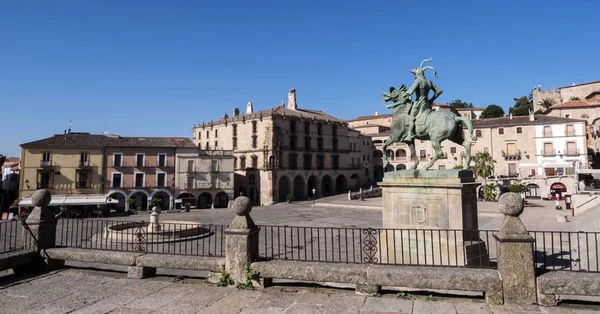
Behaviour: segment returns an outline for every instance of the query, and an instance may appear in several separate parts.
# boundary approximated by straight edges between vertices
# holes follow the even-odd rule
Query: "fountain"
[[[126,245],[129,244],[138,244],[141,242],[148,244],[168,243],[188,241],[212,236],[215,233],[198,222],[188,221],[166,220],[162,222],[160,220],[161,208],[154,207],[150,215],[150,221],[146,222],[142,221],[138,222],[120,222],[103,228],[102,237],[101,241],[109,243],[114,243]]]

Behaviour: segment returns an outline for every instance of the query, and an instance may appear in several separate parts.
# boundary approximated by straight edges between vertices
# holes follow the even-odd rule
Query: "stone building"
[[[228,207],[228,202],[233,199],[234,195],[233,151],[215,150],[199,150],[196,146],[193,148],[178,148],[176,154],[176,159],[175,164],[176,170],[175,185],[177,198],[175,202],[175,207],[180,208],[185,207],[185,203],[189,203],[191,208],[223,208]]]
[[[107,208],[116,210],[135,209],[146,210],[152,206],[152,200],[157,198],[162,209],[171,209],[177,204],[193,201],[194,205],[200,204],[204,207],[211,207],[215,198],[215,207],[226,207],[229,199],[233,196],[232,183],[233,176],[232,167],[233,156],[224,152],[200,151],[190,138],[159,137],[123,137],[116,135],[81,133],[66,133],[33,142],[22,144],[21,177],[19,192],[21,199],[19,206],[31,206],[30,195],[37,189],[45,188],[50,190],[53,195],[51,206],[61,206],[84,213],[100,208]]]
[[[524,180],[531,186],[530,197],[544,197],[559,188],[571,192],[573,188],[574,163],[587,164],[587,154],[585,140],[585,121],[581,120],[541,115],[523,116],[473,120],[474,133],[479,139],[472,144],[472,154],[488,151],[495,161],[495,179],[506,185],[511,180]],[[391,115],[376,115],[357,118],[348,122],[350,127],[360,131],[367,136],[371,136],[375,147],[373,152],[374,178],[378,183],[383,179],[384,172],[409,168],[413,163],[408,145],[401,143],[395,143],[388,147],[385,153],[382,149],[383,143],[390,135]],[[434,169],[450,169],[463,166],[465,156],[463,147],[449,141],[443,141],[442,146],[443,156],[434,164]],[[417,140],[415,144],[417,157],[421,161],[420,167],[430,160],[433,150],[429,142]],[[390,164],[384,170],[382,160],[383,154],[387,154]]]
[[[2,169],[1,175],[0,188],[0,208],[3,212],[7,212],[12,204],[18,197],[19,188],[20,164],[20,158],[14,157],[8,157],[5,162],[0,169]]]
[[[545,99],[550,99],[554,100],[555,104],[558,104],[570,101],[574,98],[591,103],[600,103],[600,81],[590,82],[561,87],[557,89],[553,88],[550,90],[544,90],[537,88],[532,91],[532,98],[534,111],[541,109],[545,109],[540,106],[540,102]],[[577,119],[581,117],[573,117]]]
[[[372,184],[372,172],[368,163],[363,162],[363,156],[371,142],[369,138],[350,130],[345,122],[321,111],[299,108],[295,89],[290,89],[287,104],[255,112],[251,102],[247,104],[245,114],[234,108],[232,117],[226,115],[220,120],[201,123],[193,127],[193,139],[201,150],[221,149],[233,151],[235,174],[234,184],[236,196],[241,195],[247,196],[256,204],[269,204],[280,201],[286,201],[288,194],[295,200],[304,200],[314,196],[319,197],[342,193]]]

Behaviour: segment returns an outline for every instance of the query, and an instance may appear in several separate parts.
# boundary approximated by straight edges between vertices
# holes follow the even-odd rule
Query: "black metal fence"
[[[534,258],[536,267],[539,271],[554,270],[600,272],[600,253],[598,247],[600,233],[596,232],[571,232],[549,231],[528,231],[534,238]]]
[[[259,238],[259,254],[266,259],[274,259],[346,263],[372,263],[406,265],[466,266],[492,268],[496,266],[495,244],[489,249],[489,243],[496,243],[492,236],[493,231],[463,230],[351,228],[294,227],[286,226],[261,226]]]
[[[0,253],[3,253],[17,250],[22,248],[21,241],[21,232],[23,229],[20,222],[15,220],[11,220],[9,221],[0,221]]]
[[[56,247],[69,247],[117,251],[206,256],[225,256],[225,239],[224,230],[228,227],[221,225],[203,225],[195,223],[160,223],[160,231],[157,226],[143,221],[138,222],[114,221],[95,219],[59,219],[57,226]]]

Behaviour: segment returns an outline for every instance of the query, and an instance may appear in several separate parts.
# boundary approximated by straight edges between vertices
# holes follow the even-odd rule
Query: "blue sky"
[[[438,101],[445,102],[458,98],[482,107],[495,103],[506,109],[513,104],[512,98],[525,95],[539,83],[545,88],[599,80],[598,14],[600,3],[596,1],[244,1],[156,1],[100,0],[60,1],[0,0],[0,133],[0,154],[19,155],[19,144],[64,132],[73,119],[73,131],[99,133],[106,131],[127,136],[191,136],[191,124],[217,119],[237,106],[244,111],[247,101],[252,101],[256,111],[278,105],[286,98],[289,88],[296,88],[299,107],[323,110],[344,120],[383,111],[381,93],[391,87],[412,82],[411,68],[417,67],[424,58],[432,57],[439,76],[434,82],[445,91]]]

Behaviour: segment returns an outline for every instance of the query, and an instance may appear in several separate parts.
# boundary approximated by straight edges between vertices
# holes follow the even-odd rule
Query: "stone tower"
[[[253,106],[252,102],[248,102],[247,107],[246,113],[249,114],[253,113]]]

